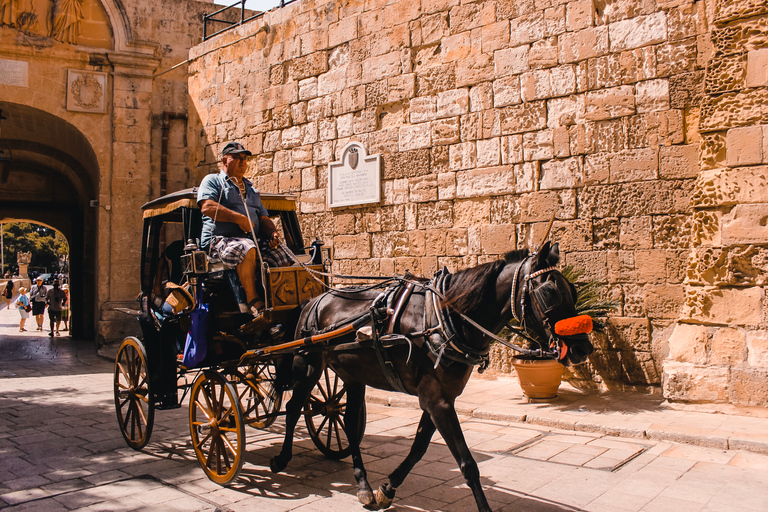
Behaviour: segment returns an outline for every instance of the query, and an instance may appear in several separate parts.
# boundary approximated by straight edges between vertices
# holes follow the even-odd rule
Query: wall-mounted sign
[[[368,156],[364,147],[358,142],[351,142],[346,145],[341,154],[340,160],[329,164],[328,187],[328,203],[330,207],[338,207],[371,203],[378,203],[381,199],[381,155]]]
[[[68,70],[67,103],[67,110],[79,112],[100,113],[104,113],[106,109],[106,88],[107,74],[102,72],[97,72],[74,70]]]
[[[4,59],[0,59],[0,85],[4,85],[22,87],[28,87],[28,62],[22,61]]]

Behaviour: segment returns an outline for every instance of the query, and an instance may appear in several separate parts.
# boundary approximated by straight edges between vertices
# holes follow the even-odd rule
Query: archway
[[[99,166],[91,144],[79,130],[65,120],[39,109],[14,103],[0,101],[0,221],[26,220],[50,226],[59,231],[66,237],[70,246],[70,275],[72,308],[79,312],[73,319],[71,329],[72,337],[92,339],[95,331],[97,230],[99,177]]]

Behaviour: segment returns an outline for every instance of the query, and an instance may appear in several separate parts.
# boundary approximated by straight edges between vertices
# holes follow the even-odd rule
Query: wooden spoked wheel
[[[232,385],[220,374],[212,370],[207,370],[196,379],[191,392],[189,418],[190,430],[193,446],[200,465],[210,480],[225,486],[237,477],[242,467],[245,448],[244,424],[238,397]]]
[[[275,386],[276,370],[272,362],[254,364],[246,368],[238,375],[239,379],[235,386],[239,398],[245,424],[258,429],[266,428],[274,423],[282,401],[282,392],[277,390]]]
[[[345,430],[346,395],[347,391],[344,383],[332,369],[327,367],[307,401],[304,411],[305,421],[310,437],[316,446],[326,457],[337,460],[348,457],[351,453],[351,448]],[[366,420],[366,412],[365,403],[363,405],[357,431],[358,439],[362,439],[364,433]]]
[[[151,393],[146,351],[141,341],[133,337],[127,337],[120,346],[116,357],[114,375],[114,396],[117,419],[122,434],[128,446],[136,450],[142,449],[149,441],[152,431],[154,420],[154,405]]]

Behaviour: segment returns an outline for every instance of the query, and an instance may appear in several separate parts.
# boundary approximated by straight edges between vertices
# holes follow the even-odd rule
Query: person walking
[[[69,304],[69,285],[65,283],[61,285],[62,292],[63,290],[66,295],[66,298],[62,305],[62,311],[61,317],[63,325],[63,331],[69,331],[69,313],[70,309]]]
[[[53,283],[52,288],[47,291],[46,297],[46,301],[48,308],[50,327],[51,330],[49,334],[51,337],[60,335],[59,329],[62,315],[63,304],[67,299],[66,293],[60,289],[60,284],[57,278]]]
[[[5,297],[7,304],[7,309],[10,309],[12,303],[12,299],[14,294],[14,285],[13,280],[9,279],[6,284],[6,286],[3,292],[3,296]]]
[[[20,287],[19,291],[19,295],[15,303],[20,315],[19,331],[22,332],[26,331],[25,326],[25,321],[29,318],[32,308],[29,297],[26,296],[27,290],[25,287]]]
[[[43,331],[44,315],[46,304],[46,296],[48,291],[43,283],[43,279],[41,277],[37,277],[36,284],[32,286],[30,293],[33,308],[32,313],[36,320],[37,324],[37,331]]]

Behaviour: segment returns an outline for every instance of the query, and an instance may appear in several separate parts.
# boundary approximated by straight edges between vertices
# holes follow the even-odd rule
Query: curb
[[[768,455],[768,435],[735,434],[728,432],[703,430],[699,435],[681,431],[672,426],[665,429],[661,428],[626,427],[582,421],[562,413],[547,411],[543,414],[527,413],[518,414],[501,412],[482,407],[475,408],[463,407],[457,404],[456,409],[458,414],[472,418],[534,425],[574,431],[595,433],[616,437],[642,439],[663,442],[672,442],[725,450],[739,450]],[[366,401],[392,407],[419,409],[417,397],[392,395],[366,394]]]

